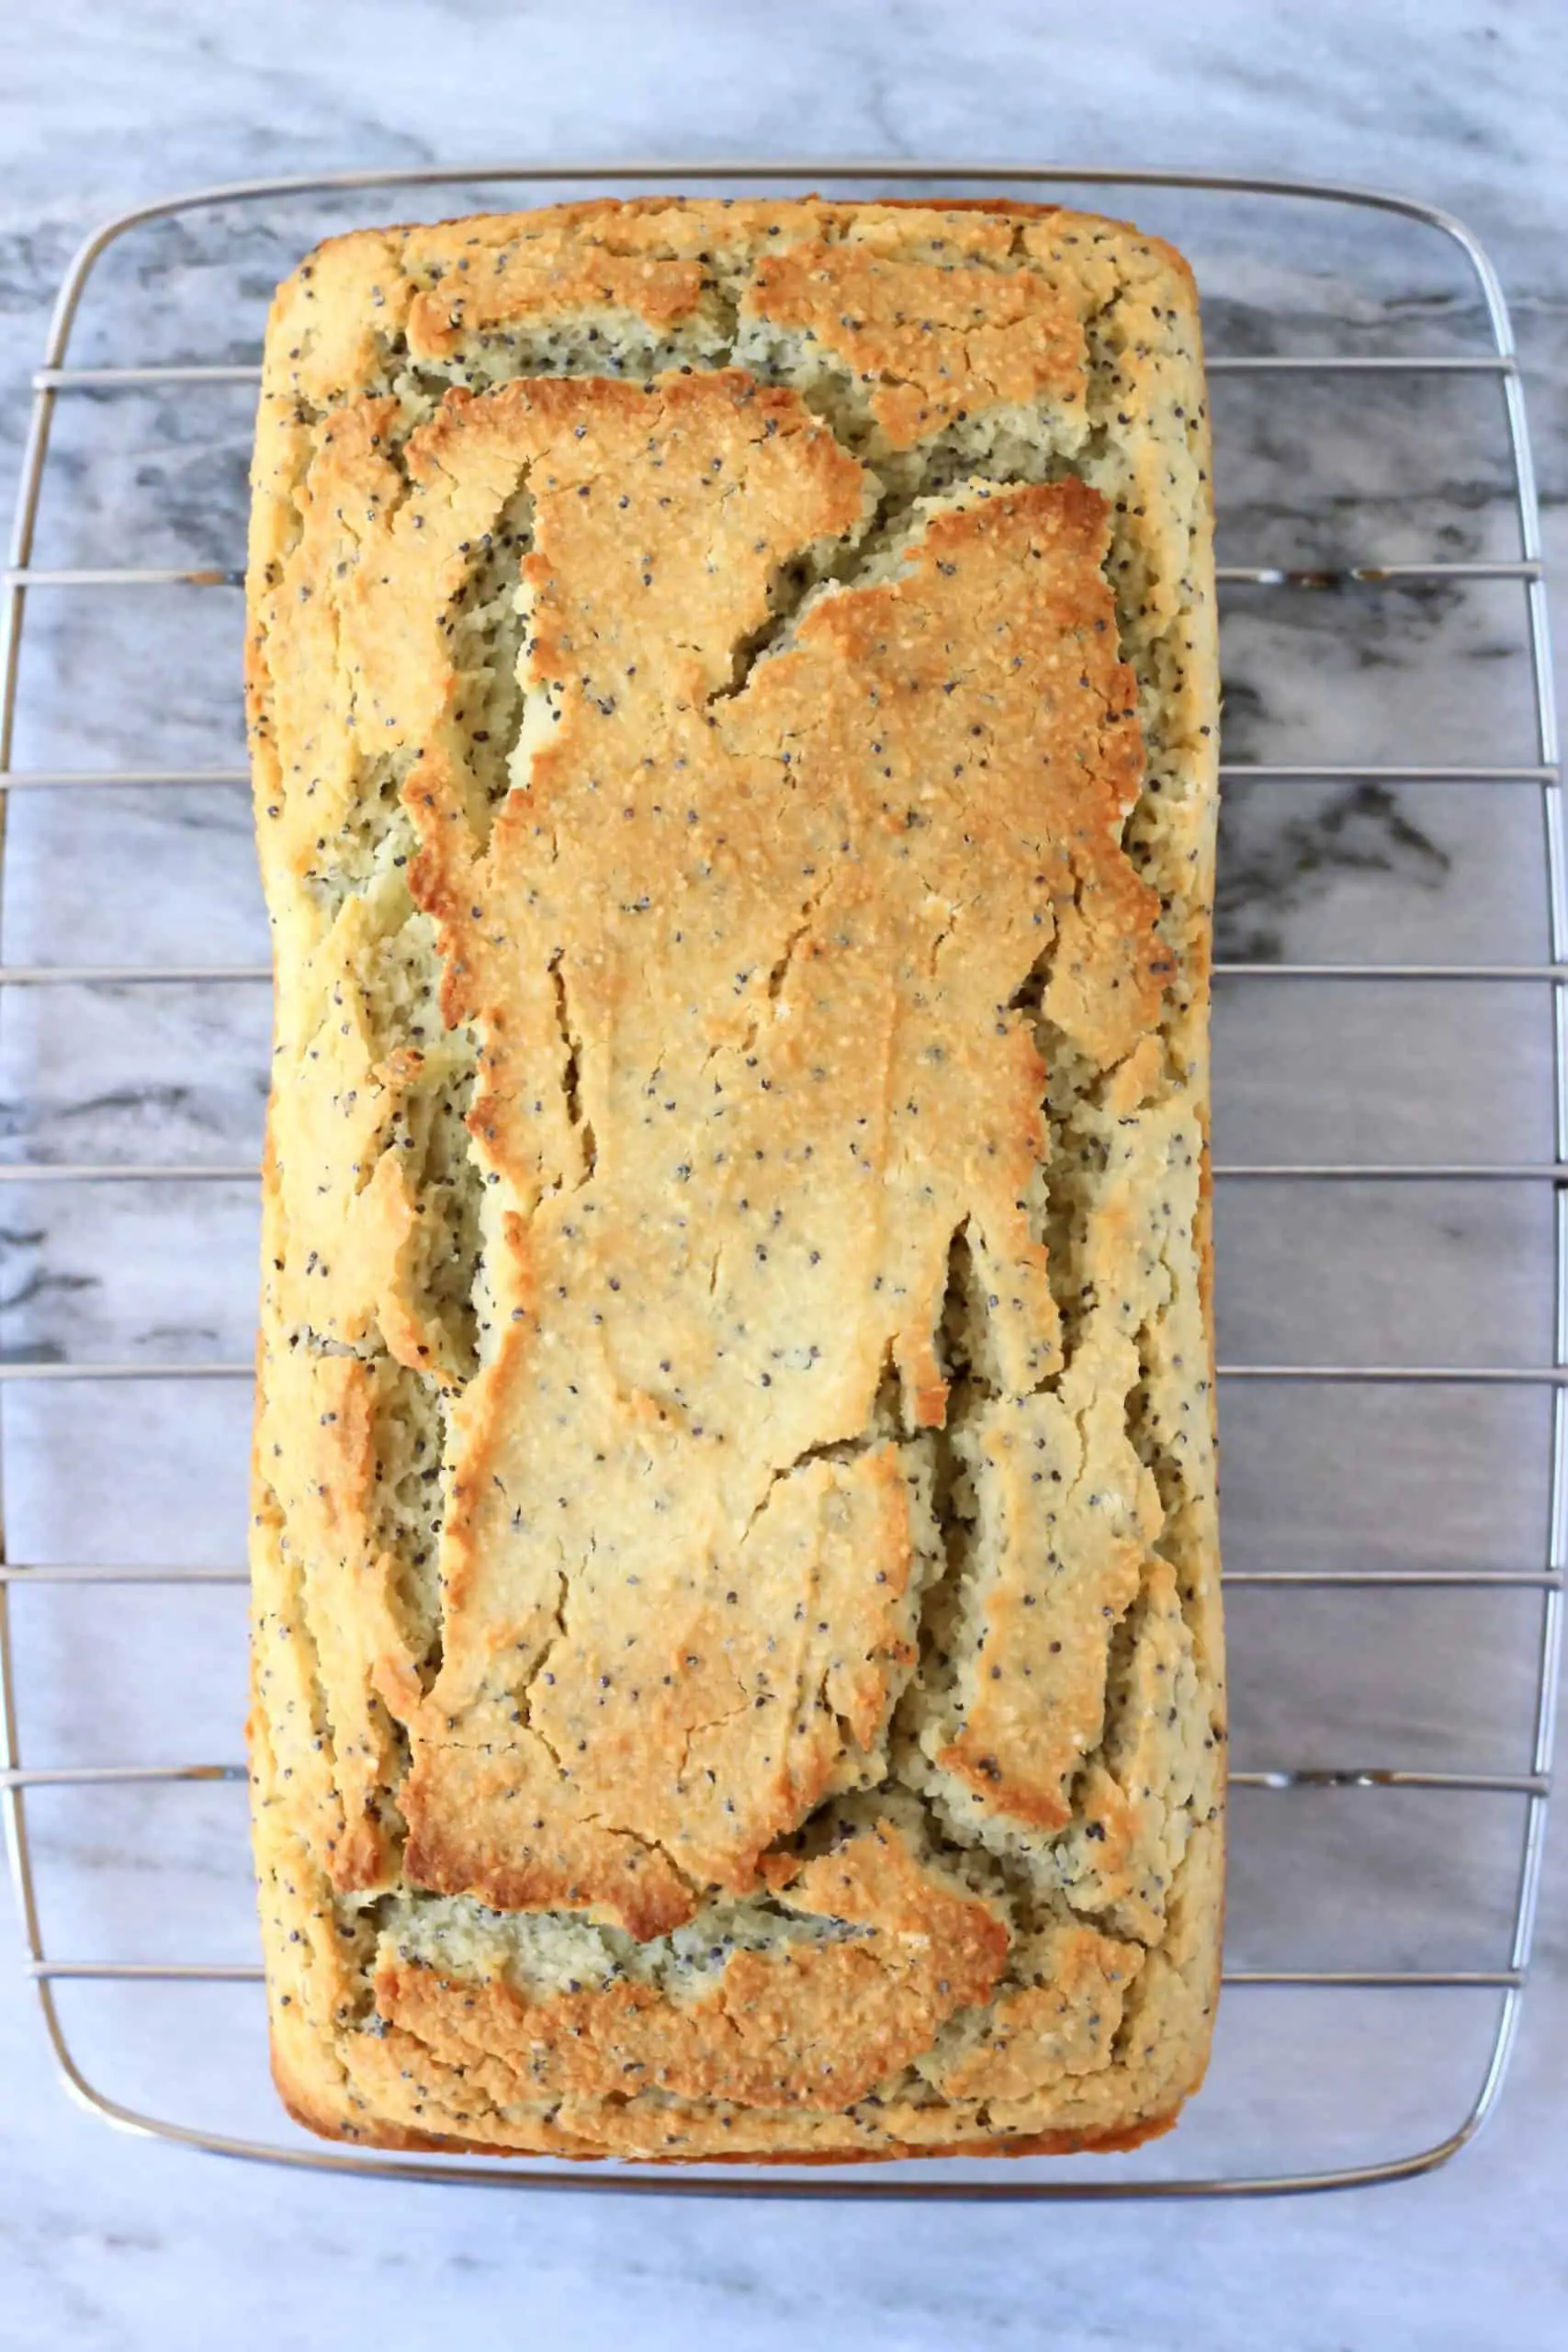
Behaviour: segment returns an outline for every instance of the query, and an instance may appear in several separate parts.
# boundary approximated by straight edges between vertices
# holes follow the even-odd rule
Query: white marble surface
[[[1565,64],[1557,0],[1133,4],[1076,28],[1028,0],[539,5],[488,0],[281,0],[248,12],[195,0],[17,0],[0,23],[0,496],[16,469],[26,383],[55,281],[83,231],[134,199],[245,175],[445,160],[811,153],[1248,168],[1379,184],[1449,206],[1482,233],[1517,304],[1554,551],[1568,483]],[[1033,2345],[1295,2352],[1551,2346],[1567,2339],[1568,1864],[1558,1855],[1516,2073],[1493,2128],[1447,2172],[1406,2186],[1292,2204],[1017,2208],[678,2204],[357,2183],[241,2167],[115,2136],[58,2092],[0,1902],[0,2340],[9,2348],[403,2344],[500,2326],[538,2346]],[[1455,1185],[1427,1191],[1228,1189],[1221,1203],[1222,1354],[1234,1360],[1539,1361],[1550,1345],[1547,1205],[1531,1193]],[[1531,1395],[1233,1390],[1224,1399],[1227,1556],[1234,1566],[1534,1563],[1544,1535],[1544,1414]],[[1278,984],[1223,993],[1216,1031],[1222,1158],[1524,1158],[1550,1151],[1545,1021],[1527,995],[1346,989],[1329,1001]],[[1228,807],[1222,933],[1232,956],[1525,959],[1545,951],[1537,807],[1527,794],[1251,787]],[[1249,1593],[1233,1601],[1237,1760],[1522,1767],[1535,1602],[1528,1597]],[[1226,600],[1228,758],[1531,758],[1517,589]],[[1247,388],[1216,388],[1224,556],[1232,561],[1507,554],[1495,399],[1476,384]],[[1230,1945],[1236,1964],[1476,1965],[1501,1958],[1518,1814],[1498,1801],[1355,1793],[1238,1797]],[[1143,2171],[1332,2161],[1415,2146],[1457,2120],[1483,2058],[1490,1996],[1236,1992],[1227,2001],[1212,2090]],[[13,998],[0,1036],[0,1133],[12,1158],[243,1160],[254,1154],[265,1065],[261,990]],[[249,1347],[254,1220],[248,1187],[219,1182],[182,1195],[10,1190],[0,1204],[0,1346],[13,1357],[241,1358]],[[7,1395],[4,1469],[12,1557],[226,1561],[243,1544],[244,1393],[188,1385]],[[242,794],[18,800],[6,844],[6,956],[245,961],[265,954]],[[17,1602],[18,1679],[31,1761],[231,1757],[243,1708],[242,1597],[32,1592]],[[235,600],[188,593],[34,601],[17,764],[220,763],[238,755]],[[1473,349],[1478,322],[1442,246],[1397,224],[1122,199],[1195,252],[1215,348]],[[251,1957],[241,1794],[223,1789],[39,1797],[32,1811],[51,1946],[75,1956]],[[84,401],[63,413],[41,561],[233,561],[243,531],[243,391]],[[310,205],[145,233],[121,250],[83,315],[82,357],[245,356],[269,285],[324,219]],[[273,2133],[252,1990],[65,1991],[72,2037],[96,2082],[182,2119]]]

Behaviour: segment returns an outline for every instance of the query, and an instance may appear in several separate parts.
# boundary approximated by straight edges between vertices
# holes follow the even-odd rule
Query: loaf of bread
[[[254,1814],[276,2081],[299,2120],[359,2143],[660,2159],[815,2159],[1124,2146],[1167,2125],[1204,2069],[1218,1981],[1224,1744],[1207,1235],[1207,1030],[1217,695],[1207,425],[1194,289],[1179,256],[1125,226],[1051,209],[649,199],[354,234],[321,247],[281,289],[270,317],[254,480],[247,667],[259,838],[277,961],[254,1512]]]

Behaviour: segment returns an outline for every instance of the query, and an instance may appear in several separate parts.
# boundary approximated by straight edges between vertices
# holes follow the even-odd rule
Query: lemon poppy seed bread
[[[1207,433],[1195,296],[1180,259],[1125,226],[1052,209],[649,199],[355,234],[321,247],[278,293],[268,333],[254,479],[247,669],[258,831],[277,965],[254,1511],[254,1809],[276,2078],[302,2121],[364,2143],[671,2159],[852,2157],[1125,2144],[1168,2122],[1204,2069],[1217,1984],[1224,1767],[1207,1237],[1207,1020],[1218,707]]]

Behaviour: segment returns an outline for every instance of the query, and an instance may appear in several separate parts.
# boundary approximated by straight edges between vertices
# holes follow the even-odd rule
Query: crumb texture
[[[247,662],[257,822],[277,967],[254,1519],[253,1782],[276,2075],[296,2114],[339,2137],[577,2155],[775,2158],[1122,2143],[1165,2124],[1203,2071],[1217,1981],[1224,1733],[1208,1295],[1207,1013],[1217,695],[1202,372],[1190,279],[1169,250],[1117,224],[1055,211],[643,200],[354,235],[321,248],[279,291],[268,334],[254,480]]]

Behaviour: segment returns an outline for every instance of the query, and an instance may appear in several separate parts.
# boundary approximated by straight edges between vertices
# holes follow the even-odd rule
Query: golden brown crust
[[[1179,2110],[1125,2128],[1100,2132],[1051,2132],[1016,2137],[983,2137],[935,2143],[890,2143],[846,2150],[816,2151],[807,2146],[783,2153],[710,2147],[697,2160],[761,2166],[780,2165],[807,2168],[900,2161],[915,2157],[924,2160],[1109,2154],[1131,2152],[1174,2129]],[[562,2134],[533,2145],[525,2137],[502,2149],[489,2140],[417,2131],[377,2118],[373,2125],[361,2125],[350,2112],[321,2103],[313,2088],[302,2088],[279,2061],[275,2045],[272,2072],[278,2097],[292,2120],[328,2141],[403,2154],[457,2156],[547,2155],[583,2162],[613,2161],[613,2152],[589,2144],[570,2145]],[[640,2154],[642,2164],[691,2164],[690,2153]]]
[[[248,675],[263,862],[280,947],[256,1498],[257,1812],[279,2073],[292,2107],[375,2141],[578,2153],[855,2158],[891,2146],[1111,2144],[1162,2126],[1201,2065],[1213,1999],[1215,1868],[1220,1698],[1206,1311],[1205,1036],[1214,695],[1201,384],[1190,286],[1152,240],[1052,209],[641,201],[339,239],[279,294],[258,429]],[[884,1840],[924,1897],[840,1895],[806,1943],[785,1924],[832,1874],[811,1841],[835,1817],[848,1855]],[[570,1939],[629,1936],[651,1956],[610,1984],[562,1989]],[[746,1929],[716,1985],[694,1986],[684,1944],[728,1903]],[[954,1918],[985,1918],[985,1964],[945,1959]],[[400,1920],[457,1943],[396,1956]],[[627,2099],[610,2078],[631,2068],[662,2086]]]
[[[385,1951],[375,1977],[376,2009],[388,2029],[361,2052],[352,2078],[382,2090],[412,2068],[423,2084],[465,2096],[476,2090],[498,2109],[546,2102],[623,2101],[629,2092],[656,2090],[683,2102],[837,2111],[854,2104],[926,2050],[955,2010],[987,2001],[1007,1957],[1009,1931],[993,1907],[920,1868],[893,1824],[881,1823],[798,1871],[784,1896],[789,1911],[862,1928],[853,1939],[732,1953],[707,1989],[677,2002],[654,1986],[621,1978],[603,1986],[532,1998],[503,1980],[469,1984]]]
[[[1084,398],[1084,347],[1080,323],[1063,289],[1023,271],[1004,277],[956,272],[943,262],[883,258],[867,239],[847,262],[842,247],[813,240],[761,255],[745,300],[749,317],[808,334],[871,386],[870,409],[894,448],[909,448],[976,406],[1024,405],[1048,395],[1071,402]]]

